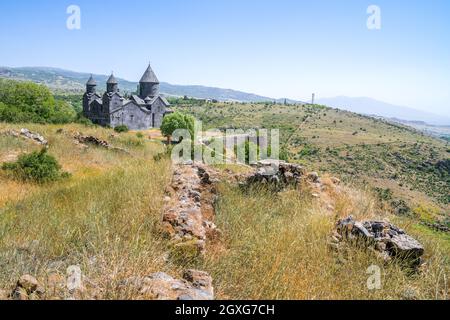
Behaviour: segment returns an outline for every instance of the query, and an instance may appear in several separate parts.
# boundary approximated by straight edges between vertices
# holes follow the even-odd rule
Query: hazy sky
[[[176,84],[197,84],[242,90],[267,96],[309,100],[313,91],[318,97],[347,96],[365,96],[450,116],[450,0],[421,1],[381,0],[175,0],[97,0],[93,1],[75,0],[18,0],[14,1],[0,1],[0,66],[51,66],[80,71],[105,74],[113,70],[117,76],[131,80],[138,80],[150,60],[160,80]],[[67,30],[67,7],[74,4],[81,8],[81,30]],[[381,10],[381,30],[368,30],[366,23],[368,18],[367,9],[369,5],[377,5]]]

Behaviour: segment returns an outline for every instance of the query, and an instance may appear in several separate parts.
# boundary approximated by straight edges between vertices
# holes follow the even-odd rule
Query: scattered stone
[[[385,221],[367,221],[361,222],[355,221],[351,215],[350,217],[338,221],[336,228],[336,232],[341,236],[340,241],[347,240],[353,241],[363,245],[368,248],[372,248],[381,254],[382,257],[387,261],[391,259],[395,259],[406,262],[411,267],[416,268],[420,266],[421,262],[421,258],[424,253],[424,248],[418,241],[405,233],[405,231]]]
[[[41,135],[37,133],[34,133],[29,130],[25,128],[22,128],[19,133],[15,130],[10,130],[3,133],[7,135],[15,137],[23,137],[27,139],[31,140],[36,143],[41,145],[46,146],[48,145],[48,141]]]
[[[450,232],[450,228],[444,225],[445,224],[438,223],[434,223],[422,222],[423,225],[427,226],[427,227],[439,232],[449,233]]]
[[[79,133],[78,132],[75,136],[75,139],[79,141],[78,142],[85,144],[91,144],[96,146],[100,146],[105,148],[109,148],[111,147],[109,143],[107,141],[103,140],[100,139],[94,136],[84,136]]]
[[[341,180],[335,177],[332,177],[331,179],[332,183],[336,185],[340,185],[341,184]]]
[[[290,185],[295,186],[300,183],[301,179],[305,174],[305,170],[300,165],[288,163],[280,161],[274,161],[264,160],[266,161],[261,161],[256,164],[256,172],[246,177],[245,182],[241,182],[241,187],[245,187],[256,184],[269,185],[273,187],[278,191],[280,191]]]
[[[214,186],[211,180],[212,170],[199,164],[192,165],[177,165],[174,169],[173,177],[171,185],[171,194],[166,196],[164,211],[162,217],[162,231],[172,239],[176,244],[177,251],[184,251],[191,252],[193,247],[198,248],[200,252],[204,251],[206,239],[212,236],[217,237],[217,228],[211,220],[214,218]]]
[[[310,172],[312,173],[308,173],[308,180],[314,183],[318,182],[319,180],[319,176],[317,172]]]
[[[83,145],[92,145],[101,147],[112,150],[118,151],[124,153],[128,155],[131,155],[128,151],[122,148],[114,147],[109,144],[106,140],[102,140],[94,136],[84,136],[80,133],[76,133],[74,137],[76,139],[77,143],[79,143]]]
[[[184,272],[183,279],[176,279],[167,274],[162,272],[158,272],[145,277],[133,277],[125,280],[120,283],[119,288],[132,290],[139,293],[145,298],[160,300],[214,300],[214,292],[212,284],[212,280],[208,273],[202,271],[192,270],[188,270]]]
[[[11,297],[16,300],[26,300],[40,298],[45,292],[45,291],[37,279],[30,275],[23,275],[18,279],[16,286],[12,292]]]
[[[32,140],[41,145],[45,145],[44,146],[48,144],[48,142],[42,135],[35,133],[34,133],[29,130],[25,128],[22,128],[20,131],[21,136]]]

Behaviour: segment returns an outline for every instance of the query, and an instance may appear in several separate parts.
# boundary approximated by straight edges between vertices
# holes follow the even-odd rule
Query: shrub
[[[120,126],[116,126],[114,129],[116,132],[121,133],[128,132],[129,130],[129,128],[125,125],[118,125]]]
[[[21,180],[42,183],[58,180],[60,178],[69,176],[68,174],[60,171],[61,167],[55,158],[47,153],[47,149],[42,149],[42,150],[20,156],[16,162],[5,163],[2,165],[2,169],[8,171],[13,174],[13,176]]]
[[[137,132],[136,135],[137,138],[141,139],[145,136],[140,132]]]
[[[92,121],[87,118],[81,113],[79,113],[78,115],[77,113],[77,118],[75,120],[76,123],[81,124],[87,126],[93,126],[93,125]]]

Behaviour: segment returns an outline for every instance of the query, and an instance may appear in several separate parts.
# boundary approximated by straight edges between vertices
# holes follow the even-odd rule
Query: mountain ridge
[[[0,67],[0,78],[7,78],[15,80],[28,80],[44,84],[54,90],[66,90],[74,92],[83,92],[85,88],[85,84],[91,73],[71,71],[59,68],[49,67],[21,67],[17,68],[7,67]],[[285,98],[278,99],[245,92],[237,90],[212,87],[201,85],[180,85],[161,82],[161,93],[171,96],[187,96],[202,99],[214,99],[222,101],[257,102],[264,102],[269,101],[284,102]],[[133,92],[137,89],[138,82],[131,81],[121,78],[117,78],[119,82],[122,91]],[[99,88],[104,89],[108,77],[107,75],[93,74]],[[290,103],[301,103],[301,101],[286,99]]]
[[[430,112],[423,111],[408,107],[396,105],[367,97],[359,97],[337,96],[335,97],[318,99],[317,102],[328,106],[371,116],[380,116],[386,118],[394,118],[406,121],[426,122],[427,124],[438,125],[450,125],[450,118],[442,115],[438,115]]]
[[[408,121],[421,121],[433,125],[450,125],[450,117],[442,116],[408,107],[400,106],[367,97],[358,97],[336,96],[338,97],[320,98],[316,100],[317,103],[344,110],[366,115],[400,119]],[[77,93],[82,93],[85,89],[85,83],[91,74],[86,72],[79,72],[53,67],[0,67],[0,78],[6,78],[16,80],[27,80],[47,85],[51,89],[56,91],[60,90]],[[250,102],[265,102],[274,101],[278,103],[305,103],[298,100],[283,98],[278,99],[237,90],[212,87],[201,85],[180,85],[161,82],[161,93],[171,96],[181,97],[186,96],[201,99],[213,99],[221,101]],[[138,82],[129,81],[122,78],[118,78],[121,90],[127,92],[134,92],[137,88]],[[100,89],[104,90],[108,75],[93,74],[96,80]]]

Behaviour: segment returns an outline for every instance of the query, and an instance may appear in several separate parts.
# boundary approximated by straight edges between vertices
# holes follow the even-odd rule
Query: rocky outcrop
[[[103,140],[102,140],[94,136],[86,136],[82,135],[79,133],[78,132],[75,136],[75,138],[79,143],[88,144],[89,144],[106,148],[111,148],[110,144],[107,141]]]
[[[205,242],[207,238],[217,236],[220,232],[212,221],[214,217],[214,212],[213,204],[215,197],[215,188],[212,183],[210,170],[200,165],[177,165],[174,170],[173,178],[168,196],[166,197],[162,220],[163,220],[162,227],[164,232],[175,242],[178,247],[184,246],[187,244],[196,248],[202,253],[205,248]]]
[[[124,280],[119,285],[120,290],[129,290],[142,295],[145,299],[168,300],[214,300],[214,292],[212,284],[212,279],[208,273],[202,271],[192,270],[186,270],[183,275],[183,279],[176,279],[166,273],[160,272],[152,274],[146,277],[135,277]]]
[[[22,137],[31,140],[36,143],[40,145],[46,146],[48,145],[48,141],[41,135],[37,133],[34,133],[29,130],[25,128],[22,128],[19,133],[15,130],[10,130],[3,133],[6,135],[17,137]]]
[[[419,242],[412,237],[408,235],[405,231],[390,223],[385,221],[367,221],[361,222],[355,221],[352,216],[338,221],[335,234],[331,237],[331,246],[338,249],[340,244],[344,241],[356,243],[365,247],[374,249],[386,261],[393,259],[399,260],[405,262],[408,266],[416,268],[421,265],[421,258],[424,253],[424,248]]]
[[[122,148],[115,147],[111,145],[106,141],[94,136],[86,136],[79,133],[76,133],[74,137],[77,143],[81,144],[85,146],[90,145],[92,145],[105,148],[111,150],[119,151],[128,155],[131,155],[128,151]]]
[[[306,171],[300,165],[277,161],[258,161],[256,172],[250,175],[247,175],[245,181],[241,183],[241,187],[247,187],[253,185],[266,185],[276,188],[274,189],[280,190],[290,185],[296,186],[305,175]]]

